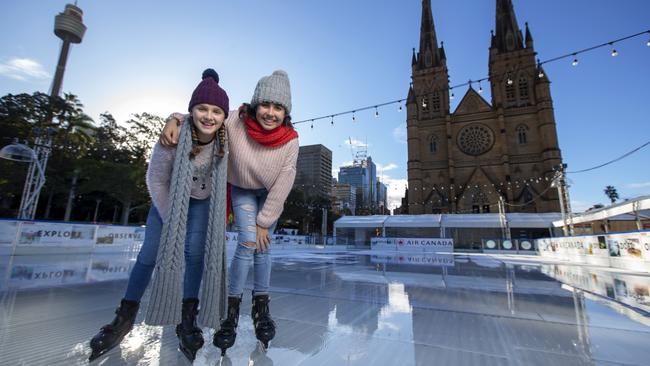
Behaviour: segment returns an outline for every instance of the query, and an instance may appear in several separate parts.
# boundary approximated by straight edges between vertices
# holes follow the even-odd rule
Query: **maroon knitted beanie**
[[[189,102],[188,111],[190,111],[195,105],[203,103],[219,106],[224,112],[226,117],[228,116],[229,108],[229,99],[227,93],[218,85],[219,77],[216,71],[212,69],[206,69],[202,75],[202,80],[195,89]]]

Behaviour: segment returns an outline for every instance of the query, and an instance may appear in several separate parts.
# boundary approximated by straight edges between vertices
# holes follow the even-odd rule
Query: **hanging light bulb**
[[[451,99],[453,100],[455,97],[454,93],[452,91],[450,98]]]
[[[353,111],[352,116],[352,120],[353,122],[356,121],[355,114],[356,111]]]
[[[613,47],[613,43],[609,42],[610,46],[612,46],[611,56],[614,57],[618,56],[618,51],[614,48]]]
[[[332,114],[331,119],[331,124],[333,127],[334,123],[334,117]]]
[[[375,117],[378,118],[379,116],[378,110],[376,105],[375,107]]]
[[[401,112],[403,110],[402,105],[400,100],[399,104],[399,108],[397,109]]]
[[[425,108],[427,107],[427,104],[424,98],[422,100],[422,107]]]
[[[649,39],[646,44],[649,48],[650,46],[650,39]],[[650,32],[648,32],[649,33],[650,35]]]
[[[576,66],[578,65],[578,61],[577,56],[574,52],[573,56],[574,58],[572,62],[572,66]]]
[[[514,82],[511,77],[511,75],[509,72],[507,78],[507,83],[508,85],[512,85]]]
[[[311,123],[311,129],[313,129],[314,128],[313,123],[314,120],[312,118]]]

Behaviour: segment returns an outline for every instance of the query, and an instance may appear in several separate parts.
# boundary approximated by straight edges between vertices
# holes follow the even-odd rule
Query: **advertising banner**
[[[371,255],[371,263],[392,264],[399,264],[414,265],[436,267],[454,267],[454,255],[451,253],[428,253],[406,252],[393,254],[379,255]]]
[[[303,245],[308,244],[308,236],[296,235],[282,235],[274,234],[276,235],[271,235],[272,239],[272,245],[279,245],[283,244],[288,245]]]
[[[46,246],[51,247],[94,246],[95,225],[72,224],[54,223],[46,223],[25,221],[21,223],[18,241],[18,246]]]
[[[579,236],[577,237],[569,237],[549,238],[539,239],[536,241],[540,256],[559,259],[559,260],[600,265],[609,265],[609,258],[606,240],[604,236]]]
[[[238,241],[238,233],[236,232],[226,232],[226,245],[235,247]]]
[[[648,233],[623,233],[621,234],[613,234],[607,236],[607,240],[612,266],[619,268],[644,271],[650,271],[650,259],[648,247],[650,247],[648,237]]]
[[[392,251],[397,250],[397,246],[396,241],[397,239],[393,238],[377,237],[373,237],[375,238],[371,238],[371,250],[388,250]]]
[[[90,268],[88,275],[88,282],[96,282],[125,279],[128,279],[131,268],[134,262],[125,256],[117,256],[113,257],[106,256],[96,257],[91,259]]]
[[[88,266],[88,261],[72,262],[65,262],[54,264],[13,264],[8,282],[8,288],[36,288],[85,283]]]
[[[392,238],[376,237],[371,239],[371,249],[376,250],[386,250],[409,251],[436,252],[453,252],[453,239],[449,238]]]
[[[650,278],[643,276],[637,276],[621,274],[614,272],[593,270],[588,267],[565,265],[556,265],[542,265],[541,272],[561,282],[583,290],[616,300],[635,307],[650,311]]]
[[[95,243],[99,246],[131,246],[135,244],[140,244],[144,241],[145,231],[145,227],[130,227],[106,225],[98,225],[95,238]]]

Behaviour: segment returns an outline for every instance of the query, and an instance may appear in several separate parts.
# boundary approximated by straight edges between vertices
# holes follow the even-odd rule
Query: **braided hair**
[[[189,120],[191,124],[191,135],[192,145],[191,150],[189,154],[191,160],[192,160],[199,155],[203,148],[203,146],[199,142],[195,124],[194,126],[193,118],[190,115]],[[215,156],[219,158],[223,158],[225,154],[224,148],[226,140],[225,121],[217,131],[216,136],[219,140],[219,148],[217,151],[215,148]]]

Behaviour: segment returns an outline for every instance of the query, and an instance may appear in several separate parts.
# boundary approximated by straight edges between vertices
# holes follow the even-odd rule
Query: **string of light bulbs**
[[[568,58],[572,58],[571,66],[578,66],[578,55],[605,47],[612,48],[610,53],[612,57],[617,57],[619,54],[614,45],[621,42],[647,34],[649,38],[646,43],[646,46],[650,47],[650,29],[596,45],[568,53],[542,61],[538,60],[535,67],[538,71],[538,77],[543,79],[544,75],[541,66]],[[402,104],[407,98],[401,98],[396,100],[365,106],[341,112],[315,117],[293,122],[294,125],[305,123],[311,123],[312,130],[315,122],[322,120],[329,120],[331,125],[334,126],[334,118],[339,116],[352,114],[352,121],[356,122],[356,113],[368,110],[375,110],[374,116],[379,118],[379,107],[383,107],[388,105],[399,104],[398,111],[403,111]],[[465,86],[470,86],[475,83],[479,84],[479,93],[484,92],[480,83],[489,80],[489,76],[475,80],[470,79],[466,82],[448,87],[449,91]],[[507,84],[511,86],[514,82],[508,72]],[[454,99],[454,94],[452,91],[449,99]]]

